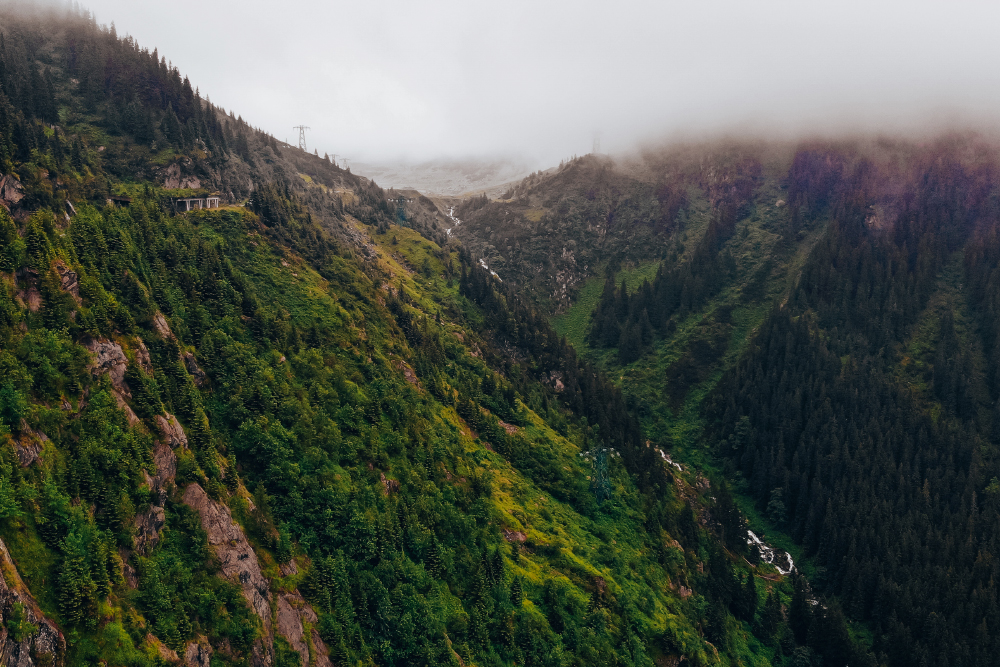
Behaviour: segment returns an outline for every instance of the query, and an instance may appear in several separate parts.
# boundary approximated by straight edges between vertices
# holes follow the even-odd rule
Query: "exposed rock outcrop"
[[[115,398],[120,408],[126,413],[129,424],[134,426],[141,421],[125,400],[131,398],[131,391],[124,379],[127,368],[127,359],[119,343],[102,339],[88,339],[83,345],[96,356],[92,371],[94,375],[107,374],[111,381]]]
[[[183,355],[183,360],[188,373],[191,375],[194,382],[197,387],[202,387],[206,384],[208,379],[205,373],[198,364],[193,354],[189,352],[185,352]]]
[[[392,365],[402,373],[407,382],[418,389],[420,389],[420,385],[418,377],[412,367],[402,360],[398,360]]]
[[[140,366],[147,375],[153,375],[153,369],[150,355],[142,339],[137,337],[135,351],[136,359]]]
[[[155,419],[162,435],[162,439],[171,449],[175,449],[179,447],[184,448],[188,447],[188,440],[183,428],[174,415],[167,413],[164,415],[158,415]]]
[[[119,344],[102,338],[100,339],[89,339],[84,342],[84,346],[95,355],[95,363],[93,369],[94,375],[108,374],[115,390],[127,398],[131,398],[131,393],[125,381],[125,376],[128,360]]]
[[[173,339],[174,336],[165,317],[161,312],[157,311],[153,318],[153,326],[156,332],[166,339]]]
[[[184,655],[184,663],[186,667],[210,667],[213,650],[205,637],[199,637],[197,642],[193,642],[187,645]]]
[[[512,424],[506,422],[498,418],[498,422],[501,427],[510,435],[514,435],[520,432],[521,428]]]
[[[380,478],[387,496],[397,492],[400,490],[400,483],[398,480],[386,478],[385,473],[380,473]]]
[[[182,161],[173,163],[167,167],[163,173],[164,183],[164,187],[168,189],[182,189],[189,188],[196,189],[201,188],[201,181],[197,176],[185,174],[183,167],[191,167],[192,161],[188,158],[184,158]]]
[[[78,274],[67,266],[61,261],[55,262],[55,269],[60,277],[60,286],[62,290],[68,293],[72,296],[78,305],[82,305],[82,300],[79,293],[79,287]]]
[[[165,524],[165,511],[162,504],[151,504],[149,509],[136,515],[135,520],[136,535],[135,540],[136,550],[141,553],[145,553],[152,549],[159,541],[160,532]]]
[[[277,628],[279,633],[288,640],[293,649],[298,652],[302,660],[303,667],[314,665],[318,667],[333,667],[327,647],[316,631],[312,629],[309,635],[306,634],[305,624],[312,626],[317,623],[318,617],[309,604],[298,593],[280,594],[277,603]]]
[[[21,467],[27,467],[40,459],[45,443],[50,440],[45,433],[31,429],[24,420],[22,420],[20,437],[14,440],[15,451]]]
[[[564,384],[562,381],[563,376],[562,372],[553,370],[547,374],[543,373],[541,377],[542,382],[552,387],[555,391],[560,392],[565,388]]]
[[[527,539],[527,535],[522,531],[504,528],[501,531],[505,540],[511,543],[517,542],[518,543],[524,543]]]
[[[0,204],[9,210],[17,205],[26,195],[23,186],[17,178],[11,175],[0,176]]]
[[[2,619],[0,626],[0,663],[6,667],[32,667],[36,665],[49,665],[56,667],[64,665],[66,648],[65,639],[54,623],[45,617],[20,577],[5,544],[0,539],[0,565],[4,573],[0,580],[0,615]],[[23,611],[21,639],[16,636],[11,622],[16,611]],[[35,627],[33,632],[25,623]]]
[[[155,417],[162,436],[154,444],[153,457],[157,472],[151,477],[147,475],[146,482],[154,493],[155,499],[147,510],[138,514],[135,519],[136,533],[136,548],[140,551],[146,551],[156,545],[165,522],[165,513],[164,508],[168,491],[174,482],[177,468],[177,459],[174,449],[187,447],[187,438],[183,428],[174,416],[169,413]]]
[[[242,529],[233,519],[228,507],[211,499],[198,483],[192,483],[185,489],[182,499],[184,503],[199,513],[202,526],[208,535],[209,543],[221,567],[223,575],[241,586],[244,596],[251,608],[261,620],[264,631],[264,641],[255,642],[252,660],[254,666],[269,665],[273,662],[273,634],[271,626],[270,592],[268,580],[263,576],[255,553],[248,542]]]

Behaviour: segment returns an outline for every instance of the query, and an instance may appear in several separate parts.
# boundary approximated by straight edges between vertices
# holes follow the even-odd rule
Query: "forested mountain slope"
[[[796,541],[820,590],[836,597],[850,616],[868,623],[877,657],[887,664],[997,665],[997,541],[1000,482],[1000,387],[997,376],[1000,166],[996,145],[976,135],[951,135],[920,143],[898,140],[814,142],[797,145],[745,145],[729,173],[711,165],[718,148],[706,145],[701,184],[689,187],[678,211],[658,228],[639,215],[632,216],[634,231],[618,230],[616,244],[601,252],[602,231],[574,217],[573,208],[543,214],[536,226],[522,216],[512,228],[534,238],[532,267],[539,272],[574,234],[589,238],[592,265],[610,268],[584,285],[574,305],[554,320],[558,329],[620,384],[653,441],[683,458],[721,468],[755,507],[757,523]],[[468,202],[468,220],[519,202],[574,200],[567,192],[599,192],[640,172],[608,164],[569,190],[556,179],[526,180],[510,202]],[[645,156],[645,170],[687,161],[691,148]],[[638,187],[628,195],[639,200],[617,208],[634,211],[651,204],[648,191]],[[484,249],[495,232],[462,223]],[[654,271],[648,261],[656,246],[669,253]],[[662,182],[693,182],[666,167]],[[794,622],[800,641],[810,634],[809,622]],[[645,248],[628,245],[629,233],[644,239]],[[535,297],[544,308],[553,302],[544,291]],[[844,658],[825,656],[826,664],[843,664]],[[714,177],[724,188],[705,187]]]
[[[811,591],[800,576],[793,586],[747,547],[744,520],[726,486],[668,461],[648,440],[619,388],[557,335],[530,302],[489,276],[462,245],[437,245],[433,215],[388,200],[382,189],[319,158],[288,149],[203,100],[160,58],[76,11],[22,9],[0,16],[0,559],[0,656],[17,665],[545,665],[770,664],[819,656],[872,664],[863,642],[850,642],[844,618],[834,603],[810,612]],[[217,187],[227,206],[175,215],[169,197]],[[794,630],[811,621],[808,637]]]
[[[747,205],[760,170],[780,163],[783,158],[766,145],[733,142],[689,147],[664,153],[655,152],[630,164],[619,164],[605,156],[588,155],[563,163],[556,169],[532,174],[495,201],[482,197],[468,199],[456,208],[455,215],[463,221],[453,233],[505,279],[514,282],[539,303],[555,312],[563,312],[574,300],[582,284],[592,276],[603,275],[605,267],[683,257],[689,238],[700,238],[710,217],[717,214],[732,216]]]

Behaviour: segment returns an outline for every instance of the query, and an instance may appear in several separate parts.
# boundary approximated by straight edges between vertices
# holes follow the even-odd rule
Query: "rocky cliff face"
[[[277,612],[277,631],[288,640],[293,649],[299,652],[304,667],[311,665],[318,667],[333,667],[327,647],[313,626],[317,623],[318,617],[309,604],[297,593],[282,594],[278,597]]]
[[[155,476],[147,477],[147,483],[154,494],[154,499],[148,510],[136,516],[136,547],[141,553],[155,546],[159,539],[159,534],[165,523],[165,512],[164,508],[167,496],[174,483],[177,467],[177,459],[174,449],[185,449],[187,445],[187,438],[183,428],[174,416],[169,413],[155,417],[161,435],[154,445],[153,457],[156,468]]]
[[[184,654],[184,664],[188,667],[210,667],[213,650],[211,646],[204,637],[199,637],[199,641],[188,644]]]
[[[199,484],[193,483],[184,490],[181,500],[198,513],[223,575],[241,586],[246,601],[261,620],[262,636],[254,645],[251,662],[256,667],[269,667],[273,662],[275,628],[300,653],[303,666],[332,667],[325,644],[313,627],[319,618],[299,593],[283,594],[277,599],[277,617],[272,619],[270,583],[261,571],[257,556],[238,523],[234,521],[230,510],[225,504],[211,499]],[[153,449],[155,474],[146,476],[146,483],[154,494],[149,508],[135,517],[136,532],[135,547],[138,553],[147,553],[155,547],[165,524],[165,503],[174,486],[177,468],[177,451],[188,448],[188,439],[182,426],[174,415],[167,413],[154,418],[159,433]],[[128,360],[121,346],[116,342],[100,339],[87,341],[86,346],[94,355],[92,370],[95,375],[107,374],[111,381],[116,398],[134,426],[140,423],[128,404],[132,393],[125,379]],[[192,667],[208,667],[214,650],[207,638],[188,645],[179,660]],[[204,383],[207,379],[191,354],[182,357],[195,381]],[[136,359],[148,371],[148,353],[140,341]],[[133,583],[136,577],[130,566],[126,565],[126,579]],[[171,335],[168,325],[163,319],[161,336]],[[151,645],[161,645],[158,639],[152,636]],[[14,662],[9,664],[35,664]],[[128,562],[127,554],[122,560]]]
[[[5,544],[0,539],[0,567],[3,571],[0,581],[0,617],[2,621],[0,628],[0,665],[7,667],[30,667],[34,666],[61,667],[65,664],[65,639],[54,623],[45,617],[20,577]]]
[[[132,398],[130,389],[125,381],[125,377],[128,361],[121,346],[117,343],[102,338],[88,340],[83,345],[95,355],[93,370],[94,375],[107,374],[111,381],[114,391],[114,396],[120,407],[126,414],[130,425],[137,425],[140,421],[138,417],[128,404],[127,400]]]
[[[203,529],[207,532],[209,543],[220,564],[223,575],[241,586],[245,599],[261,620],[264,631],[262,639],[254,644],[253,661],[254,666],[271,665],[273,661],[273,633],[271,619],[271,598],[269,581],[262,574],[258,560],[242,529],[233,519],[228,507],[211,499],[197,482],[186,487],[182,498],[183,502],[199,513]]]

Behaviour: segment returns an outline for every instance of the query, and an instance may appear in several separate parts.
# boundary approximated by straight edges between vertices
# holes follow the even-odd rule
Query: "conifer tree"
[[[96,622],[97,600],[97,587],[91,578],[85,555],[84,546],[80,537],[74,534],[67,541],[67,551],[59,572],[58,595],[60,611],[70,624],[79,624],[88,619]]]
[[[812,608],[809,602],[809,588],[804,576],[797,572],[793,576],[793,593],[789,609],[789,624],[799,644],[805,644],[812,621]]]
[[[430,574],[436,578],[441,578],[443,573],[443,568],[440,551],[440,546],[436,536],[432,536],[427,555],[424,562],[425,567]]]
[[[781,620],[781,605],[776,593],[772,590],[768,594],[763,608],[760,615],[760,619],[758,627],[758,634],[766,640],[770,640],[776,636]]]
[[[515,607],[521,607],[523,600],[523,592],[520,577],[515,577],[510,588],[510,598],[511,604]]]

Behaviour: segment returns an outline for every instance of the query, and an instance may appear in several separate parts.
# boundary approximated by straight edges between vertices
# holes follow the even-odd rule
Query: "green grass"
[[[590,324],[590,318],[599,301],[606,278],[601,270],[595,275],[588,279],[580,290],[572,306],[564,312],[552,318],[551,322],[558,334],[566,336],[568,341],[579,350],[586,349],[585,337]],[[623,278],[630,290],[636,290],[645,279],[652,282],[660,265],[659,261],[650,261],[639,265],[623,269],[616,274],[616,283],[620,285]]]
[[[527,597],[538,600],[545,580],[563,578],[577,589],[582,601],[594,577],[603,578],[615,596],[633,600],[651,596],[649,605],[643,612],[642,622],[651,634],[669,634],[678,643],[690,648],[690,656],[708,660],[695,628],[690,625],[681,600],[669,589],[670,577],[657,561],[642,523],[640,495],[619,463],[613,464],[614,500],[589,516],[580,513],[574,506],[551,495],[470,434],[459,437],[468,458],[453,471],[456,476],[472,475],[479,466],[493,478],[495,518],[507,529],[525,531],[530,544],[551,546],[547,551],[523,555],[511,569],[523,580]],[[384,234],[372,234],[380,265],[390,273],[394,287],[403,286],[416,307],[432,314],[444,300],[456,298],[457,283],[450,286],[440,273],[446,268],[440,259],[440,248],[410,229],[393,226]],[[542,418],[529,410],[521,433],[535,450],[548,452],[554,468],[561,469],[586,489],[590,466],[578,456],[580,449],[572,428],[568,437],[556,433]],[[629,270],[627,280],[634,287],[656,272],[656,262]],[[439,412],[439,420],[460,431],[465,429],[452,408]]]
[[[749,217],[738,222],[733,235],[725,245],[738,265],[736,275],[722,290],[695,312],[676,322],[676,330],[668,337],[658,337],[651,352],[635,362],[623,367],[618,362],[616,351],[590,348],[584,340],[590,317],[600,298],[604,283],[603,276],[592,276],[580,290],[576,300],[566,312],[553,318],[553,325],[583,354],[593,360],[621,385],[625,393],[635,397],[647,437],[656,445],[670,448],[674,459],[689,466],[692,474],[721,475],[721,463],[705,438],[704,403],[726,371],[736,364],[773,307],[784,300],[797,281],[799,273],[813,247],[826,231],[826,224],[820,224],[800,234],[793,244],[784,244],[780,232],[787,210],[773,204],[784,195],[775,181],[765,183]],[[730,309],[728,349],[712,366],[702,382],[690,387],[681,405],[675,410],[667,402],[665,391],[671,365],[685,353],[702,325],[716,320],[715,315],[722,306]],[[733,490],[755,533],[766,534],[769,544],[789,552],[807,576],[816,576],[816,570],[788,534],[757,511],[738,479]],[[706,211],[697,207],[687,222],[684,246],[678,262],[688,257],[705,228]],[[618,283],[623,276],[631,290],[655,275],[659,262],[651,262],[619,273]],[[765,278],[763,290],[748,299],[746,292],[752,277],[762,272]],[[767,649],[759,655],[764,665],[771,658]]]
[[[15,521],[7,520],[1,534],[22,579],[34,595],[41,608],[46,615],[58,621],[59,617],[55,587],[52,585],[57,577],[57,558],[53,552],[45,546],[38,534],[32,516],[26,515],[24,519]]]

